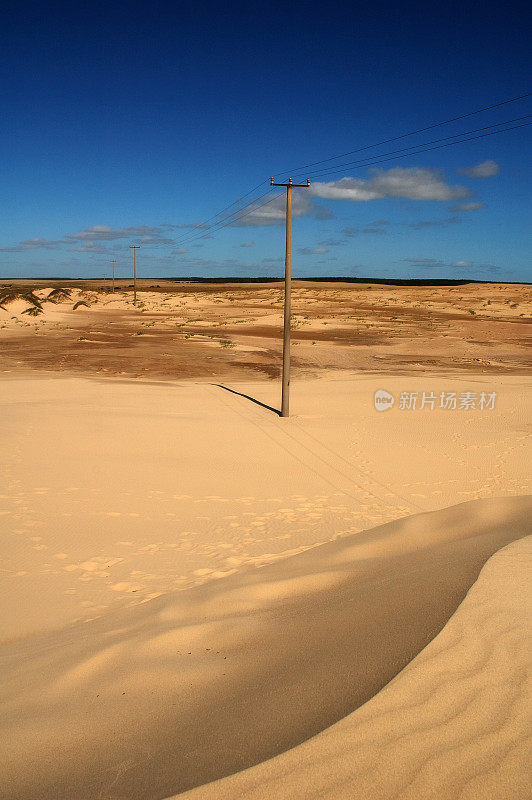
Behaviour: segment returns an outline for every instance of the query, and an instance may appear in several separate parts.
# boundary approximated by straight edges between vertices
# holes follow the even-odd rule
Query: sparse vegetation
[[[51,290],[44,300],[44,302],[50,302],[54,304],[57,304],[64,300],[70,299],[71,295],[71,290],[63,288],[57,288]]]
[[[23,314],[27,314],[30,316],[37,316],[42,313],[43,313],[43,309],[41,305],[33,305],[20,312]]]
[[[223,339],[219,341],[222,348],[227,349],[234,348],[235,344],[232,340],[228,339]]]
[[[8,286],[0,289],[0,304],[5,310],[5,304],[21,298],[34,306],[42,309],[42,302],[39,297],[35,294],[33,289],[19,288],[11,286]]]

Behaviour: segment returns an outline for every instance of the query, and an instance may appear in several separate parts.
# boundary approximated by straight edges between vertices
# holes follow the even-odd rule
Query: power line
[[[198,238],[203,238],[209,235],[211,231],[215,230],[220,226],[225,227],[225,224],[230,222],[232,218],[237,219],[240,214],[244,211],[248,214],[257,207],[252,205],[267,197],[271,197],[269,191],[250,201],[247,205],[242,208],[238,209],[212,225],[206,233],[202,234],[198,237],[198,234],[190,234],[186,237],[175,242],[175,246],[180,246],[194,241]],[[263,205],[266,205],[271,201],[269,200]],[[224,212],[219,212],[218,216]],[[245,209],[251,209],[248,211]],[[226,207],[230,208],[231,206]]]
[[[435,146],[400,155],[392,156],[388,158],[369,161],[354,168],[360,169],[365,167],[413,156],[432,151],[446,148],[455,145],[495,135],[516,129],[530,126],[532,123],[523,123],[523,124],[466,138],[461,140]],[[324,177],[344,172],[344,168],[337,170],[333,170],[320,177]],[[310,177],[313,178],[312,174]]]
[[[502,133],[519,128],[530,126],[532,122],[510,127],[437,145],[433,147],[425,147],[432,142],[421,143],[415,147],[424,149],[418,149],[414,152],[401,153],[385,158],[368,159],[354,167],[355,170],[425,153],[470,141]],[[263,195],[250,203],[245,209],[240,209],[217,223],[209,232],[189,239],[183,243],[188,244],[210,235],[211,231],[217,231],[236,223],[277,199],[280,195],[275,195],[259,206],[254,203],[268,195]],[[318,174],[318,177],[325,177],[343,172],[344,168],[330,171],[324,175]],[[176,242],[176,246],[180,246],[181,242]],[[311,174],[311,179],[317,176]],[[464,136],[464,134],[457,134],[457,136]],[[407,148],[407,150],[413,150],[413,148]]]
[[[393,137],[341,154],[307,164],[300,167],[278,172],[281,176],[290,173],[294,174],[302,170],[341,158],[399,140],[479,114],[528,98],[532,93],[525,93],[515,97],[436,123]],[[196,240],[197,230],[215,219],[250,195],[266,183],[266,181],[262,181],[224,208],[207,219],[192,226],[188,236],[176,242],[176,247]],[[266,196],[265,194],[250,202],[256,202]],[[225,227],[225,224],[216,225],[211,228]],[[425,146],[420,143],[417,147]],[[455,136],[461,136],[466,134],[458,134]],[[205,234],[197,238],[204,238]],[[497,123],[501,125],[507,123]]]
[[[296,173],[308,168],[356,153],[360,152],[385,144],[389,143],[454,122],[490,110],[518,101],[530,96],[532,93],[526,93],[524,94],[483,108],[436,123],[430,125],[404,134],[377,142],[363,147],[334,156],[304,165],[300,167],[284,171],[278,174]]]
[[[190,226],[191,231],[196,228],[202,228],[212,220],[219,216],[229,209],[234,205],[240,202],[255,191],[262,186],[268,182],[263,180],[249,191],[239,197],[234,201],[224,208],[210,217],[208,219]]]
[[[272,203],[281,197],[281,193],[276,193],[267,200],[259,205],[251,205],[239,210],[240,211],[234,213],[239,215],[237,216],[231,215],[234,219],[223,220],[218,223],[216,228],[212,228],[215,232],[229,226],[235,226],[242,219]],[[210,235],[210,231],[203,234],[198,235],[192,240],[185,242],[185,244],[190,244],[195,241],[208,237]]]
[[[441,142],[459,138],[464,136],[504,125],[508,125],[511,123],[521,121],[525,119],[529,119],[532,115],[526,115],[502,122],[489,125],[474,129],[450,136],[432,140],[429,141],[379,154],[375,157],[379,158],[398,153],[405,153],[410,150],[416,149],[420,147]],[[330,165],[339,168],[349,167],[366,162],[368,157],[342,164]],[[322,173],[327,173],[330,168],[328,167],[313,173],[314,178]]]

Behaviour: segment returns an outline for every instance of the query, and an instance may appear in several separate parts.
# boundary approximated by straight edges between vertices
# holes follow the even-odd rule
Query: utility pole
[[[136,245],[130,245],[129,247],[134,250],[134,299],[133,304],[136,305],[136,249],[140,249],[140,246]]]
[[[308,178],[306,184],[293,184],[291,177],[287,183],[274,183],[273,176],[270,180],[270,186],[286,187],[286,240],[285,263],[285,286],[284,309],[283,346],[282,394],[281,411],[281,417],[289,417],[290,360],[290,328],[291,306],[291,222],[292,200],[292,188],[306,188],[310,186]]]
[[[116,260],[111,260],[112,268],[112,291],[114,294],[115,290],[115,266]]]

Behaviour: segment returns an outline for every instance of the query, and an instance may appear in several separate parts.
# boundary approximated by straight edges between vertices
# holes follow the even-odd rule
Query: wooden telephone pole
[[[134,299],[133,304],[136,305],[136,249],[140,249],[140,246],[136,245],[130,245],[129,247],[134,250]]]
[[[114,294],[115,290],[115,268],[116,260],[111,260],[112,270],[112,291]]]
[[[293,184],[291,177],[287,183],[274,183],[273,176],[270,180],[270,186],[286,187],[286,240],[285,263],[285,286],[284,309],[283,346],[282,394],[281,411],[281,417],[289,417],[290,361],[290,328],[291,306],[291,222],[292,200],[292,188],[306,188],[311,185],[309,180],[304,184]]]

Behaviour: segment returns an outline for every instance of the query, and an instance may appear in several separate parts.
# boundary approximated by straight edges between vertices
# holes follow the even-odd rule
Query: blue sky
[[[284,249],[283,203],[266,184],[270,175],[313,180],[310,189],[294,190],[293,267],[294,276],[331,275],[411,278],[466,277],[493,280],[529,280],[530,157],[528,127],[374,165],[348,162],[392,158],[391,151],[523,117],[532,112],[531,97],[391,143],[304,169],[299,168],[524,94],[529,88],[530,61],[527,23],[528,3],[450,2],[443,4],[402,3],[270,4],[91,3],[82,8],[60,2],[4,4],[1,58],[0,189],[0,276],[109,276],[111,258],[120,277],[131,274],[131,243],[137,243],[139,276],[282,276]],[[237,216],[209,219],[264,180],[264,185],[227,211]],[[255,211],[245,204],[268,191],[273,200]],[[502,127],[531,122],[527,118]]]

